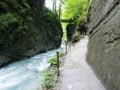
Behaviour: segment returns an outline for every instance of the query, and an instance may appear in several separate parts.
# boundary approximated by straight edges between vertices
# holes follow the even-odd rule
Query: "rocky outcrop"
[[[26,4],[25,0],[23,0],[26,6],[28,4],[30,5],[30,9],[29,13],[27,13],[28,16],[32,16],[29,19],[31,20],[30,24],[29,29],[22,33],[16,33],[16,31],[15,30],[11,32],[9,32],[9,36],[13,37],[15,38],[10,39],[7,35],[8,34],[4,33],[4,37],[0,38],[0,66],[2,66],[14,61],[19,60],[30,57],[37,54],[41,52],[44,52],[49,50],[54,49],[59,47],[61,43],[62,33],[63,35],[62,29],[59,18],[58,17],[56,14],[44,7],[44,1],[46,0],[27,0],[27,4]],[[22,8],[23,12],[25,12],[24,7],[26,7],[18,2],[20,1],[13,0],[17,3],[15,4],[20,4]],[[12,13],[14,13],[13,12],[10,7],[14,10],[14,7],[11,6],[8,7],[10,8],[6,9]],[[21,11],[17,11],[16,9],[15,13],[19,13]],[[24,17],[24,13],[23,15],[23,19],[27,18],[28,17]],[[24,23],[21,24],[29,24],[29,22],[27,23],[22,22]],[[0,30],[0,34],[2,31],[3,30]],[[4,4],[4,1],[1,2]],[[13,1],[9,2],[12,3]],[[19,9],[20,5],[18,8]],[[17,21],[20,22],[22,21]],[[12,25],[13,26],[16,24]],[[16,28],[15,26],[14,29]],[[0,8],[1,10],[1,6]],[[3,6],[2,8],[4,8]],[[6,13],[5,11],[4,13]],[[24,21],[26,21],[25,19]],[[11,26],[10,28],[12,28]],[[13,36],[12,35],[13,33]]]
[[[90,64],[102,81],[107,89],[108,90],[120,90],[120,0],[92,0],[92,4],[88,15],[90,15],[90,21],[88,26],[89,28],[89,40],[88,51],[87,60],[89,64]]]
[[[69,24],[68,24],[66,28],[67,36],[67,40],[69,41],[73,40],[72,39],[73,34],[74,36],[76,25],[71,23]]]

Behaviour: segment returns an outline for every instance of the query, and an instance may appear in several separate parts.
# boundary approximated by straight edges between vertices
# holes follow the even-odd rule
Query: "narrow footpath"
[[[79,42],[77,43],[69,49],[69,51],[65,57],[64,58],[63,66],[60,69],[60,77],[57,85],[55,89],[56,90],[105,90],[105,89],[102,84],[98,79],[91,68],[87,63],[86,61],[87,47],[88,42],[88,38],[87,36]]]

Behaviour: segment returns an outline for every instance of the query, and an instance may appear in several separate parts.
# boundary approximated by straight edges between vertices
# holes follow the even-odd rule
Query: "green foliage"
[[[14,17],[14,15],[10,13],[6,13],[8,14],[2,14],[0,17],[0,23],[1,21],[0,26],[0,30],[5,31],[3,30],[7,30],[5,29],[12,25],[18,24],[18,21],[16,17]]]
[[[60,58],[64,56],[66,54],[62,52],[59,53]]]
[[[67,40],[67,36],[66,29],[67,23],[62,23],[63,31],[63,36],[62,40],[65,41]]]
[[[11,31],[10,30],[14,32],[14,33],[18,32],[22,33],[26,31],[27,30],[29,30],[30,23],[33,21],[31,16],[28,14],[30,14],[29,11],[30,13],[30,8],[26,1],[27,0],[19,0],[21,1],[17,0],[1,0],[0,3],[0,12],[1,10],[0,15],[0,32],[2,32],[2,33],[7,30]]]
[[[48,70],[44,71],[42,75],[43,77],[42,81],[46,87],[48,89],[46,90],[51,90],[52,86],[53,88],[54,80],[54,73]]]
[[[49,58],[51,59],[47,62],[51,64],[51,66],[56,67],[57,67],[57,60],[56,56],[51,57],[53,58]]]
[[[75,43],[79,41],[80,39],[80,35],[77,33],[75,33],[72,37],[72,43]]]
[[[57,36],[55,36],[55,40],[60,40],[61,38],[61,36],[59,35]]]
[[[83,21],[86,14],[88,10],[89,4],[89,0],[64,0],[64,4],[65,8],[63,15],[63,17],[70,19],[76,20],[74,21],[79,23]]]
[[[57,58],[58,57],[54,56],[53,57],[52,56],[48,62],[48,64],[49,62],[52,67],[57,67]],[[60,52],[59,55],[59,57],[63,57],[64,55],[64,53]],[[60,66],[61,65],[61,61],[59,61]]]
[[[48,21],[48,22],[55,22],[55,20],[59,20],[59,19],[56,13],[53,12],[44,7],[43,9],[43,14],[44,14],[44,20]],[[53,19],[53,18],[55,18]],[[54,19],[56,19],[54,20]],[[46,17],[46,18],[45,18]]]
[[[46,28],[45,29],[48,35],[47,36],[51,38],[49,39],[51,39],[56,42],[56,41],[60,41],[60,40],[62,37],[62,32],[61,34],[62,29],[59,17],[58,16],[56,13],[51,11],[44,7],[43,10],[43,17],[42,17],[44,21]]]
[[[57,71],[56,72],[57,64],[57,60],[56,56],[51,57],[53,58],[49,58],[51,59],[47,62],[51,64],[51,67],[43,72],[42,77],[43,75],[43,78],[41,82],[44,84],[47,89],[48,90],[54,90],[52,88],[55,84],[57,79],[58,78],[54,76],[58,73],[56,73]],[[64,53],[60,52],[59,55],[59,57],[63,57],[64,55]],[[60,64],[61,66],[61,61]]]

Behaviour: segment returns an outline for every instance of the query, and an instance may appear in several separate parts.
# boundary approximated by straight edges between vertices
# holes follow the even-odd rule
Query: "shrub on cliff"
[[[29,11],[30,13],[30,7],[27,3],[26,0],[1,0],[0,3],[0,44],[4,47],[9,47],[12,43],[13,42],[15,41],[15,38],[21,37],[21,35],[25,34],[29,29],[29,27],[32,21],[32,16],[31,18]]]
[[[0,15],[0,31],[1,31],[5,32],[4,31],[9,29],[10,30],[15,30],[17,32],[22,32],[29,29],[30,22],[32,22],[32,18],[29,14],[30,10],[30,6],[27,4],[26,0],[20,0],[22,1],[16,0],[4,0],[0,1],[0,12],[1,10]]]
[[[56,42],[57,41],[61,41],[62,35],[62,31],[61,33],[62,29],[61,25],[60,20],[57,14],[44,7],[43,12],[43,20],[46,26],[46,28],[45,29],[49,38],[53,40],[52,41]]]

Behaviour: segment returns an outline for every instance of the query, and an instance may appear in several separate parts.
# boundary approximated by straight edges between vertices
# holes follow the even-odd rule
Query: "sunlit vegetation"
[[[89,4],[89,0],[63,0],[64,2],[64,7],[63,18],[70,19],[74,20],[74,21],[79,23],[84,20],[88,10]]]
[[[62,23],[63,32],[63,36],[62,40],[64,41],[67,40],[66,27],[68,23]]]
[[[73,22],[72,23],[76,24],[76,26],[82,24],[84,22],[85,22],[87,11],[88,13],[89,4],[89,0],[62,0],[63,4],[62,5],[62,17],[63,19],[72,20]],[[67,40],[66,35],[66,27],[70,22],[65,22],[67,23],[62,23],[64,33],[63,38],[64,41]],[[76,37],[76,33],[72,38],[73,42],[74,40],[75,39],[79,39]]]
[[[47,89],[48,90],[54,90],[51,88],[53,88],[57,80],[57,58],[58,57],[55,56],[51,57],[48,61],[48,62],[50,65],[50,67],[46,70],[44,71],[42,75],[43,77],[43,79],[41,81],[43,84]],[[64,55],[64,53],[62,52],[61,53],[60,51],[59,56],[61,59]],[[62,65],[62,63],[63,62],[59,61],[59,64]]]
[[[48,70],[44,71],[42,75],[43,77],[43,78],[41,82],[43,82],[43,85],[45,85],[45,88],[48,90],[52,90],[54,83],[55,85],[54,77],[54,73],[52,71]]]

